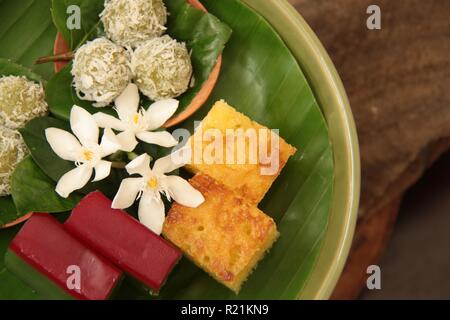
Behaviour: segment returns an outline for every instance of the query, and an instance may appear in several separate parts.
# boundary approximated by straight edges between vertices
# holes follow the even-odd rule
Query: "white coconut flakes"
[[[73,76],[73,85],[79,98],[83,100],[94,101],[94,106],[99,107],[104,107],[112,103],[114,99],[118,97],[128,85],[133,78],[130,66],[130,58],[127,50],[105,38],[99,38],[92,41],[88,42],[76,51],[71,72]]]
[[[189,53],[184,43],[180,43],[166,35],[147,41],[136,49],[133,54],[131,64],[133,72],[135,76],[135,81],[142,93],[154,101],[165,99],[178,97],[188,89],[191,79],[193,70]]]
[[[0,78],[0,125],[5,126],[11,129],[16,129],[21,128],[29,121],[34,118],[46,115],[48,111],[48,106],[45,100],[45,93],[42,85],[29,80],[24,76],[5,76]]]
[[[28,154],[28,150],[25,144],[21,135],[17,130],[13,130],[3,126],[0,126],[0,196],[8,196],[11,192],[11,178],[13,173],[17,166],[24,158]]]
[[[162,35],[166,30],[165,24],[167,23],[167,11],[163,1],[159,0],[106,0],[104,11],[100,15],[107,37],[116,43],[122,46],[135,48],[146,41]]]

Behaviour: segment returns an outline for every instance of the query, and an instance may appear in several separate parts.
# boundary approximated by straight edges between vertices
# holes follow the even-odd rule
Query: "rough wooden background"
[[[367,265],[377,262],[392,230],[403,194],[441,153],[450,147],[450,0],[378,0],[290,0],[314,30],[326,48],[335,64],[347,90],[357,126],[360,142],[362,166],[362,184],[360,217],[351,254],[343,275],[334,295],[337,299],[357,297],[365,283]],[[379,5],[382,15],[382,30],[368,30],[366,26],[367,7],[373,4]]]

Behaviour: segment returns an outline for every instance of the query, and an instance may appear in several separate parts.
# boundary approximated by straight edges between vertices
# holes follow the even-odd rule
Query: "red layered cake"
[[[96,300],[108,299],[121,280],[122,272],[102,257],[93,251],[65,230],[65,227],[49,214],[36,213],[30,218],[15,237],[11,243],[5,257],[5,263],[8,269],[37,291],[43,298],[54,299],[63,299],[68,298]]]
[[[182,256],[181,252],[162,238],[152,232],[138,221],[123,211],[111,208],[112,202],[100,192],[93,192],[87,196],[78,204],[65,224],[67,230],[91,248],[108,259],[120,268],[150,288],[154,293],[158,292],[167,279],[168,275]]]

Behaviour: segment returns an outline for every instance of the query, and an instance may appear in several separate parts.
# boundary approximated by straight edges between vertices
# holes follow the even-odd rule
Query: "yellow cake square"
[[[278,135],[267,128],[253,121],[223,101],[218,101],[213,107],[189,141],[192,152],[191,162],[186,168],[194,173],[201,172],[210,176],[240,194],[250,202],[257,205],[263,198],[291,156],[295,154],[296,149],[287,143]]]
[[[178,247],[195,263],[218,281],[237,293],[246,279],[278,237],[278,232],[274,221],[255,206],[246,201],[243,197],[206,175],[198,174],[190,180],[191,185],[202,193],[206,200],[199,208],[190,208],[174,203],[168,214],[163,229],[163,235],[170,241]]]

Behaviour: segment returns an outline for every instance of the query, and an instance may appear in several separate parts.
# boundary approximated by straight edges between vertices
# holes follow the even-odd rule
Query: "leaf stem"
[[[72,52],[68,52],[62,54],[50,56],[46,56],[38,58],[35,62],[35,64],[42,64],[50,62],[67,61],[69,61],[73,59],[74,57],[74,53]]]
[[[117,169],[125,169],[126,165],[126,163],[124,162],[119,161],[116,161],[112,162],[112,163],[111,167]]]

